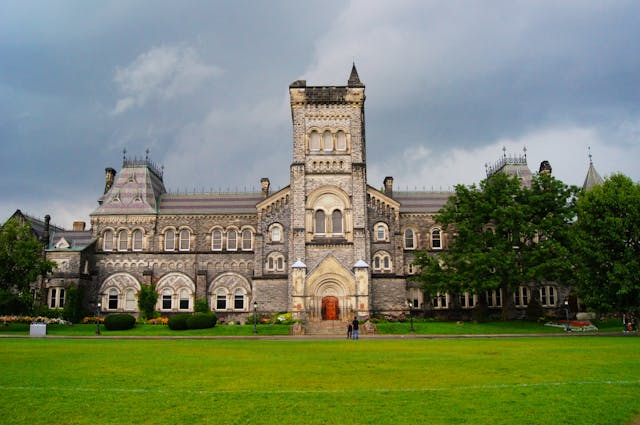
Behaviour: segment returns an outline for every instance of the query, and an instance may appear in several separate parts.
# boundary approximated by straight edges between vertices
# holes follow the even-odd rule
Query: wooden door
[[[339,302],[337,297],[331,296],[327,296],[322,298],[322,320],[339,320]]]

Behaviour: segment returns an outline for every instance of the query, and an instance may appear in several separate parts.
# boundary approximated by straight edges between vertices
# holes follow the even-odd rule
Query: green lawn
[[[462,323],[415,319],[413,325],[415,335],[450,335],[509,334],[552,333],[564,333],[564,330],[526,321],[499,321],[483,323],[466,322]],[[196,330],[173,331],[165,325],[147,325],[137,324],[134,329],[126,331],[109,331],[100,325],[101,334],[107,336],[127,335],[132,336],[248,336],[253,335],[253,325],[217,325],[213,328]],[[86,324],[76,324],[71,326],[61,325],[47,325],[47,335],[88,336],[96,334],[96,325]],[[378,334],[411,334],[411,324],[409,320],[404,322],[381,322],[377,324]],[[289,335],[289,325],[280,325],[258,324],[257,329],[258,335]],[[0,326],[0,334],[29,335],[29,324],[11,324],[5,327]],[[593,321],[601,332],[616,331],[622,331],[618,320],[604,322]]]
[[[574,338],[540,337],[524,338],[349,340],[90,340],[34,338],[0,339],[0,381],[2,422],[9,424],[129,424],[228,423],[373,424],[432,423],[515,424],[626,424],[640,415],[637,395],[640,390],[639,337],[594,336]]]

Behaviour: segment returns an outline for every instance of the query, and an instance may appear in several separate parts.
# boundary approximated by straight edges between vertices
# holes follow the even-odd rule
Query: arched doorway
[[[322,320],[339,320],[340,313],[339,302],[338,298],[334,296],[326,296],[322,298],[322,305],[321,309],[322,315]]]

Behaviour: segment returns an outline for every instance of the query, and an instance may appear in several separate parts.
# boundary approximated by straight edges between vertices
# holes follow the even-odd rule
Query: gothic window
[[[339,210],[334,210],[332,214],[332,233],[335,234],[341,234],[343,233],[342,218],[342,212]]]
[[[212,233],[211,240],[212,238],[212,250],[215,251],[221,251],[222,249],[223,244],[222,237],[222,231],[218,229],[214,229]]]
[[[244,310],[245,306],[245,297],[244,293],[241,288],[240,290],[239,288],[235,290],[234,297],[234,309],[237,310]]]
[[[135,251],[142,251],[143,247],[143,231],[138,229],[133,232],[132,239],[132,250]]]
[[[346,135],[344,131],[338,131],[336,135],[336,150],[339,151],[346,151],[347,149],[347,144]]]
[[[449,299],[448,298],[448,294],[444,293],[437,292],[432,301],[434,309],[444,309],[448,308],[448,303]]]
[[[184,288],[180,290],[179,305],[179,309],[182,310],[187,310],[191,307],[189,307],[190,301],[190,295],[189,291],[185,288]]]
[[[182,251],[189,251],[190,247],[190,231],[185,229],[184,229],[179,232],[179,250]]]
[[[119,294],[117,289],[115,288],[111,288],[108,293],[108,306],[107,306],[109,310],[117,310],[118,308],[118,296]]]
[[[165,233],[165,251],[174,251],[175,249],[175,232],[172,230],[167,230]]]
[[[227,294],[225,289],[223,288],[219,288],[216,294],[216,310],[226,310],[227,306]]]
[[[103,237],[103,251],[111,251],[113,250],[114,242],[114,233],[112,230],[108,230],[104,232]]]
[[[130,288],[126,290],[125,295],[125,309],[129,311],[134,311],[136,308],[136,293],[134,289]]]
[[[227,250],[232,251],[236,251],[237,249],[237,232],[234,230],[229,230],[227,233]]]
[[[385,251],[379,251],[374,255],[373,268],[373,272],[391,272],[392,268],[391,259],[390,255]]]
[[[413,229],[409,228],[404,231],[404,241],[405,249],[410,250],[412,250],[416,248],[415,241],[415,233]]]
[[[49,306],[51,309],[62,308],[64,307],[65,295],[65,288],[49,288]]]
[[[332,152],[334,148],[333,144],[333,140],[331,132],[327,130],[323,134],[323,150],[326,152]]]
[[[460,307],[465,308],[472,308],[475,306],[477,297],[467,292],[465,292],[459,296],[459,303]]]
[[[250,229],[246,229],[242,231],[242,250],[244,251],[248,251],[252,250],[253,234],[251,230]]]
[[[127,235],[127,231],[125,230],[120,230],[118,233],[118,251],[126,251],[127,249],[128,242]]]
[[[499,289],[497,290],[490,290],[485,292],[485,296],[486,302],[488,307],[500,307],[502,306],[501,297],[501,290]]]
[[[164,289],[162,293],[162,301],[161,299],[162,305],[162,309],[164,310],[168,310],[172,309],[172,294],[171,290],[167,289]]]
[[[321,138],[320,134],[316,131],[312,131],[310,135],[309,142],[309,150],[312,151],[320,151],[321,147]]]
[[[283,272],[285,269],[285,263],[284,256],[280,253],[271,253],[267,259],[267,270],[273,272],[277,271],[278,272]]]
[[[315,233],[318,234],[325,234],[326,232],[325,228],[326,224],[325,219],[325,212],[322,210],[317,210],[315,214]]]
[[[431,232],[431,239],[432,249],[437,250],[438,250],[442,249],[441,234],[441,230],[438,228],[433,228]]]

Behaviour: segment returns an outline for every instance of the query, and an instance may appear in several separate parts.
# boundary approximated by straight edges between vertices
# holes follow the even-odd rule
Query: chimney
[[[109,167],[105,169],[105,185],[104,194],[106,194],[111,188],[114,182],[116,173],[115,169]]]
[[[74,221],[73,223],[73,227],[72,227],[74,232],[81,232],[85,230],[86,224],[84,221]]]
[[[270,182],[268,178],[261,178],[260,183],[261,183],[261,187],[264,198],[267,198],[269,195]]]
[[[384,180],[384,194],[392,199],[393,195],[393,177],[389,176],[386,176]]]
[[[42,238],[43,245],[47,248],[48,248],[50,239],[50,215],[46,214],[44,218],[44,228]]]

